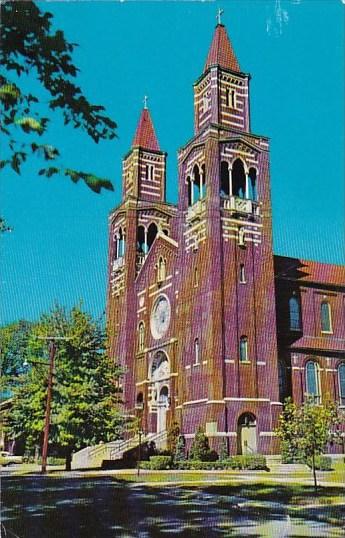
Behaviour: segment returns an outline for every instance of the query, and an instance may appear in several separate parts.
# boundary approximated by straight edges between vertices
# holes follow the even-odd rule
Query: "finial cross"
[[[217,23],[220,24],[221,24],[221,17],[224,12],[224,10],[220,8],[219,7],[218,12],[216,17],[217,19]]]
[[[145,110],[146,109],[147,109],[148,96],[145,95],[143,101]]]

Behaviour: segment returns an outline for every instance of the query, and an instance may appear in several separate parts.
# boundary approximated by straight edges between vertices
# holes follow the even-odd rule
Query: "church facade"
[[[272,245],[272,219],[270,191],[269,139],[250,132],[249,83],[250,76],[241,70],[224,25],[217,24],[203,72],[194,85],[194,136],[178,153],[178,205],[167,203],[165,197],[166,169],[166,153],[160,148],[148,108],[143,108],[130,151],[123,160],[123,200],[109,217],[109,246],[107,315],[111,357],[124,366],[123,395],[126,412],[140,414],[144,432],[165,432],[173,422],[177,422],[189,445],[200,425],[204,428],[213,448],[217,449],[222,439],[227,439],[229,453],[275,453],[279,447],[274,433],[284,398],[290,395],[298,402],[311,393],[317,403],[329,396],[345,407],[345,268],[273,255]]]

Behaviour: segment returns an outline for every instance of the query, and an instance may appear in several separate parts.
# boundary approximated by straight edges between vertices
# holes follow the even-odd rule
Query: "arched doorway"
[[[243,454],[243,455],[256,453],[257,451],[256,419],[254,415],[250,413],[244,413],[239,417],[238,422],[237,434],[238,444],[238,454]]]
[[[167,410],[169,406],[169,390],[167,386],[163,386],[160,391],[158,400],[157,409],[157,433],[161,432],[166,431],[166,418]]]
[[[151,407],[157,414],[157,433],[165,431],[167,427],[167,411],[170,405],[170,391],[169,387],[170,381],[170,363],[168,358],[164,351],[160,350],[155,353],[149,371],[150,385],[149,389],[151,394]]]

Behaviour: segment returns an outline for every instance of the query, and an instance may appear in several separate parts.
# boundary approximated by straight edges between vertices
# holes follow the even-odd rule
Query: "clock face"
[[[156,301],[153,307],[151,317],[151,324],[150,322],[152,336],[156,339],[162,338],[167,331],[170,323],[170,319],[171,311],[169,300],[164,296],[160,296]]]

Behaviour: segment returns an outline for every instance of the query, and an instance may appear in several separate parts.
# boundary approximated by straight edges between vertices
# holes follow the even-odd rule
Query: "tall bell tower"
[[[200,424],[206,424],[206,432],[217,439],[226,435],[231,453],[243,452],[241,428],[249,424],[255,432],[250,442],[252,451],[273,452],[274,439],[272,428],[280,411],[278,388],[276,330],[269,165],[269,142],[267,137],[253,134],[250,129],[249,86],[250,76],[242,71],[225,28],[219,16],[203,72],[194,85],[194,98],[195,136],[179,153],[179,200],[180,226],[179,246],[181,259],[179,291],[181,339],[182,345],[181,366],[186,374],[180,379],[179,396],[183,432],[192,435]]]

